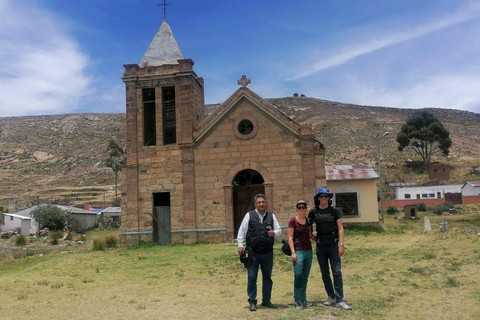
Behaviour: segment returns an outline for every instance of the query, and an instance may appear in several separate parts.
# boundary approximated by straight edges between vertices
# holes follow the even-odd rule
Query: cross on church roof
[[[166,10],[167,12],[166,8],[172,4],[170,3],[165,0],[163,2],[163,3],[158,4],[157,6],[159,7],[163,7],[163,10],[164,20],[166,20]]]
[[[238,84],[245,88],[247,85],[251,83],[251,80],[246,78],[246,75],[242,75],[242,77],[239,81],[238,79]]]

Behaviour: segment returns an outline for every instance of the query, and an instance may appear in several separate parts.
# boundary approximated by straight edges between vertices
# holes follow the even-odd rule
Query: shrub
[[[392,215],[398,212],[397,208],[395,207],[397,206],[391,205],[387,207],[386,212],[387,214]]]
[[[68,216],[67,223],[67,229],[75,233],[80,234],[84,234],[86,231],[86,226],[84,222],[76,217]]]
[[[433,213],[437,215],[440,215],[444,213],[442,212],[448,212],[449,210],[449,208],[447,206],[443,205],[440,204],[440,205],[435,206],[433,210]]]
[[[119,244],[119,238],[115,235],[107,235],[106,237],[105,235],[105,240],[107,248],[114,248],[118,246]]]
[[[47,228],[54,231],[59,230],[63,230],[66,224],[67,216],[66,212],[59,208],[53,205],[47,205],[43,206],[39,206],[31,212],[36,222],[39,229],[43,229]]]
[[[93,250],[96,251],[104,251],[106,248],[106,244],[104,240],[105,239],[100,238],[97,238],[93,239]]]
[[[425,203],[421,202],[422,203],[418,203],[416,207],[419,212],[423,212],[427,211],[427,205]]]
[[[59,239],[63,237],[63,232],[61,231],[56,231],[54,232],[50,232],[49,235],[50,240],[52,245],[58,245],[59,243]]]
[[[26,245],[27,241],[27,240],[25,236],[20,234],[21,235],[16,236],[14,240],[16,246],[22,246]]]
[[[109,234],[111,235],[106,235],[98,237],[93,240],[93,250],[96,251],[103,251],[107,248],[114,248],[118,246],[120,241],[119,242],[119,238],[115,235],[113,235]]]
[[[68,231],[65,237],[65,240],[73,240],[73,236],[74,234],[70,231]]]

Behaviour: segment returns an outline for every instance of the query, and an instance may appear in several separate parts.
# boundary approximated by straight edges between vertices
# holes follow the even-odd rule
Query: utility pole
[[[381,136],[378,132],[376,135],[375,133],[373,137],[377,143],[377,152],[378,162],[377,160],[379,171],[379,186],[380,198],[381,218],[381,222],[384,223],[384,219],[383,200],[383,188],[382,183],[381,162],[381,153],[380,142],[385,136],[389,135],[389,132],[384,132]]]

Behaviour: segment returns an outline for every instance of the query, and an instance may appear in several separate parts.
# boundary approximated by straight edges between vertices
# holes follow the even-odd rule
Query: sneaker
[[[252,311],[256,311],[257,310],[256,305],[256,304],[252,302],[251,304],[250,302],[249,310]]]
[[[262,306],[273,309],[276,309],[277,307],[269,301],[270,302],[262,302],[261,305]]]
[[[304,306],[302,302],[295,302],[296,306],[296,309],[300,309],[298,310],[304,309]]]
[[[304,308],[311,307],[313,306],[313,303],[307,301],[303,301],[302,303]]]
[[[343,301],[338,303],[335,305],[338,309],[339,308],[346,310],[352,310],[352,307],[345,302]]]
[[[336,304],[336,300],[330,297],[328,297],[328,298],[325,302],[321,303],[325,306],[332,306]]]

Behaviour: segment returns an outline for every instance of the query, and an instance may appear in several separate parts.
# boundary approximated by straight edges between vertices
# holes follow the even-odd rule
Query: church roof
[[[150,66],[160,66],[170,64],[178,64],[178,59],[184,59],[183,55],[174,37],[171,29],[169,25],[165,19],[156,34],[142,59],[140,65],[141,67]]]

